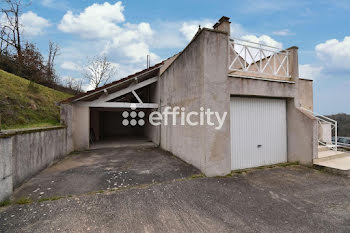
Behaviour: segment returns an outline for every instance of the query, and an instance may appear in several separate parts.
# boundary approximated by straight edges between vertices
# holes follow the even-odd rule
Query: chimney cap
[[[292,46],[288,48],[285,50],[296,49],[300,49],[296,46]]]
[[[224,16],[222,16],[218,21],[218,22],[213,25],[214,30],[215,29],[218,29],[219,26],[224,23],[232,23],[228,20],[231,18]]]
[[[223,16],[219,19],[219,23],[226,22],[224,21],[228,21],[231,19],[229,17]]]

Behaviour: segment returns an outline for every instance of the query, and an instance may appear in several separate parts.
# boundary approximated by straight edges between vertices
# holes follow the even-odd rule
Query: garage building
[[[313,110],[312,81],[300,78],[298,68],[298,48],[294,47],[284,50],[268,46],[230,38],[230,25],[229,18],[223,16],[212,29],[200,28],[192,40],[182,52],[160,63],[122,79],[66,100],[61,103],[61,120],[67,127],[70,151],[88,149],[93,145],[105,142],[116,142],[125,143],[150,141],[200,169],[208,176],[224,175],[234,170],[285,162],[293,162],[298,161],[303,164],[312,164],[312,160],[317,154],[317,120],[303,109]],[[170,118],[168,124],[152,125],[148,120],[153,111],[162,112],[167,108],[176,106],[186,109],[186,112],[208,109],[222,116],[228,113],[221,128],[217,129],[210,125],[172,125],[174,119]],[[178,123],[181,119],[180,114],[175,119]]]

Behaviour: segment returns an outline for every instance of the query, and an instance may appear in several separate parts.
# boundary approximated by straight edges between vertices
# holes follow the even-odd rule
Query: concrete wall
[[[66,145],[66,129],[64,128],[57,129],[44,131],[32,132],[17,134],[13,137],[13,144],[12,164],[13,170],[12,169],[13,182],[15,188],[28,178],[31,177],[39,171],[45,168],[49,165],[55,160],[60,158],[66,155],[67,150]]]
[[[90,116],[89,107],[76,105],[73,105],[72,123],[73,145],[74,150],[78,151],[81,150],[85,150],[89,148],[89,131],[90,119],[89,121]]]
[[[231,143],[230,132],[230,96],[248,96],[282,98],[287,100],[288,142],[288,161],[298,161],[305,164],[310,164],[317,151],[317,132],[314,119],[298,109],[300,91],[298,91],[299,79],[297,47],[289,48],[290,54],[289,64],[291,77],[290,81],[265,80],[257,78],[228,77],[228,35],[222,32],[203,29],[160,77],[160,90],[161,112],[166,105],[172,107],[177,106],[186,108],[186,112],[193,111],[199,111],[200,107],[218,112],[221,116],[224,112],[229,113],[221,130],[216,130],[210,126],[172,126],[170,121],[168,126],[161,125],[161,147],[171,152],[202,170],[207,176],[223,175],[230,172],[231,156],[230,147]],[[304,91],[310,89],[311,85],[300,80],[300,85]],[[300,97],[302,103],[311,103],[309,94]]]
[[[14,131],[7,134],[0,135],[0,201],[1,201],[7,198],[12,194],[13,188],[17,187],[25,181],[37,173],[51,164],[56,160],[61,158],[67,154],[67,131],[65,127],[50,127],[52,128],[47,128],[31,130],[18,131]]]
[[[161,107],[162,112],[165,106],[175,107],[174,106],[184,107],[186,112],[195,111],[199,112],[201,107],[205,109],[209,108],[213,111],[227,111],[226,106],[229,106],[229,95],[221,94],[226,92],[225,89],[227,78],[228,34],[211,30],[202,30],[197,36],[175,60],[172,64],[162,75],[160,79]],[[183,126],[179,125],[173,126],[170,119],[168,126],[161,125],[161,141],[160,146],[166,150],[170,151],[180,158],[202,170],[208,176],[222,175],[227,174],[230,170],[230,142],[228,137],[229,133],[229,121],[227,117],[225,123],[221,130],[217,130],[212,126],[191,126],[187,125]],[[180,116],[178,115],[176,121],[180,122]]]
[[[144,127],[143,125],[144,130],[144,134],[146,137],[148,139],[157,145],[161,144],[160,143],[160,126],[154,126],[149,123],[148,119],[149,115],[153,110],[144,110],[146,114],[145,121],[146,123]]]
[[[10,138],[0,138],[0,201],[2,201],[9,197],[12,193],[13,189],[12,165],[12,147],[13,149],[12,142],[13,141],[12,137],[8,137]]]
[[[61,124],[66,126],[66,134],[67,140],[66,138],[67,146],[67,154],[72,153],[70,152],[74,151],[73,136],[73,120],[72,122],[73,114],[73,109],[72,105],[68,104],[62,104],[60,108],[60,118]]]
[[[89,142],[90,120],[90,112],[89,107],[81,106],[74,104],[61,104],[61,123],[67,125],[68,145],[68,151],[70,152],[76,150],[76,151],[88,149],[89,147]]]
[[[232,77],[228,77],[228,86],[227,90],[230,95],[237,95],[260,96],[276,97],[283,98],[294,98],[297,93],[296,85],[292,82],[284,82],[270,81],[255,79],[246,78]]]
[[[298,94],[297,85],[292,82],[280,82],[263,80],[242,78],[233,77],[229,77],[228,88],[230,95],[237,96],[271,97],[278,98],[282,98],[287,100],[287,119],[288,157],[288,161],[293,162],[298,161],[304,164],[310,164],[314,155],[313,147],[318,148],[313,144],[317,134],[314,130],[315,122],[312,117],[308,116],[308,114],[300,111],[295,105],[296,97]]]
[[[205,151],[205,167],[204,171],[208,176],[225,175],[231,171],[231,155],[230,122],[230,95],[228,95],[228,73],[228,44],[229,34],[225,34],[218,31],[204,31],[202,36],[203,40],[204,70],[204,87],[202,95],[202,107],[218,113],[222,116],[227,112],[227,116],[221,129],[216,129],[212,126],[207,125],[203,126],[205,132],[204,136],[205,140],[203,144]]]
[[[317,149],[317,124],[314,118],[308,114],[299,110],[299,106],[301,103],[303,107],[312,108],[313,101],[312,96],[312,82],[305,80],[300,80],[298,77],[298,66],[296,65],[298,60],[297,47],[293,47],[289,49],[290,53],[290,57],[289,62],[290,66],[291,82],[285,81],[264,80],[257,78],[253,79],[251,78],[229,77],[228,84],[228,93],[232,96],[270,97],[277,98],[282,98],[287,100],[287,115],[288,161],[293,162],[298,161],[304,164],[311,164]]]
[[[289,99],[287,102],[287,119],[288,141],[288,161],[293,162],[297,161],[303,164],[312,164],[312,160],[317,157],[318,140],[317,136],[317,120],[306,112],[303,112],[295,107],[294,99]]]
[[[319,140],[328,144],[332,144],[332,125],[330,123],[326,122],[322,122],[321,124],[318,124],[318,138]]]
[[[202,98],[204,90],[204,56],[202,47],[204,46],[204,37],[199,36],[189,44],[187,48],[182,52],[161,76],[159,81],[161,97],[160,102],[160,111],[163,111],[165,106],[177,106],[186,108],[186,111],[199,111],[203,102]],[[171,152],[185,161],[195,166],[203,171],[205,170],[205,156],[206,150],[205,145],[205,131],[203,127],[195,126],[182,126],[180,125],[172,126],[170,121],[168,126],[161,124],[160,146],[164,149]],[[175,119],[179,122],[179,116]]]
[[[161,127],[159,126],[154,126],[150,125],[147,118],[145,128],[145,134],[147,138],[157,145],[160,145],[160,133]],[[160,82],[155,82],[157,83],[154,83],[149,86],[150,90],[150,97],[149,102],[152,103],[158,103],[160,107],[161,106],[160,97]],[[153,111],[157,110],[158,111],[161,109],[147,109],[149,110],[145,110],[147,116]],[[166,67],[177,57],[177,55],[166,61],[167,65],[168,64]],[[161,74],[162,72],[164,68],[162,68],[160,71]]]
[[[303,107],[311,111],[313,111],[313,82],[312,80],[300,79],[298,81],[299,85],[298,86],[298,90],[299,104]]]

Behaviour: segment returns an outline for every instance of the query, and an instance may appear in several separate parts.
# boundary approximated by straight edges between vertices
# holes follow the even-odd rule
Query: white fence
[[[289,51],[274,47],[261,44],[239,39],[230,39],[229,44],[229,71],[241,71],[258,75],[256,74],[271,75],[286,78],[290,78],[289,69]]]
[[[318,124],[318,141],[319,145],[325,146],[332,150],[337,151],[338,149],[338,144],[337,139],[338,141],[337,128],[337,121],[334,120],[323,115],[316,113],[304,108],[301,108],[304,110],[311,113],[317,120]]]

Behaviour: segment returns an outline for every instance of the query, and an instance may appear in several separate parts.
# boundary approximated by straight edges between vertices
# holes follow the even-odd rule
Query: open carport
[[[149,145],[152,144],[152,137],[151,132],[153,132],[148,121],[149,109],[137,109],[133,110],[125,108],[90,108],[90,133],[89,143],[91,149],[116,147],[139,144]]]
[[[62,103],[61,120],[71,129],[72,135],[72,146],[71,150],[83,150],[88,148],[117,147],[122,144],[133,144],[143,142],[152,142],[157,145],[159,144],[159,127],[150,125],[148,121],[148,114],[159,107],[159,96],[157,83],[159,78],[159,69],[162,64],[158,64],[143,71],[106,85],[89,92],[71,98]]]

